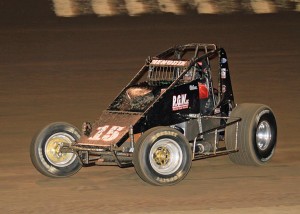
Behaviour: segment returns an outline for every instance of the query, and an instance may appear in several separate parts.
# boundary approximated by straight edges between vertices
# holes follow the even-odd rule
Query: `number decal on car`
[[[97,128],[97,132],[91,137],[89,137],[89,140],[96,140],[111,141],[115,139],[119,136],[120,132],[121,131],[125,128],[124,127],[118,126],[112,126],[109,130],[109,125],[104,125],[106,126],[99,127]]]

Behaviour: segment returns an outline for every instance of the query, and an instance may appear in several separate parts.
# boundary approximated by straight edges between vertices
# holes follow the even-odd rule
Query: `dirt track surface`
[[[50,20],[44,23],[36,24],[4,25],[0,26],[0,115],[1,120],[0,155],[0,213],[163,213],[255,213],[300,213],[300,149],[298,140],[299,128],[299,100],[300,18],[298,14],[273,15],[247,16],[242,15],[220,16],[152,16],[137,18],[118,17],[112,18],[92,18],[65,20]],[[274,157],[270,163],[263,167],[245,167],[232,164],[226,156],[194,162],[191,171],[185,180],[176,186],[166,187],[156,187],[143,183],[132,168],[122,169],[115,167],[98,167],[84,168],[77,174],[67,179],[53,179],[42,176],[32,166],[29,156],[29,145],[34,134],[46,124],[56,121],[66,121],[80,127],[82,121],[94,121],[143,64],[146,57],[157,53],[175,44],[191,43],[189,42],[208,42],[220,44],[227,50],[236,100],[239,103],[248,102],[265,103],[272,107],[277,118],[278,126],[278,146]]]

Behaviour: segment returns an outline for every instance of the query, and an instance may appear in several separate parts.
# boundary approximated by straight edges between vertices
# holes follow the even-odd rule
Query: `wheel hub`
[[[163,138],[163,139],[158,140],[152,147],[150,151],[150,155],[149,157],[152,168],[158,173],[165,175],[169,175],[175,172],[176,172],[181,165],[183,160],[183,153],[179,145],[176,141],[167,138]]]
[[[267,121],[263,121],[259,123],[256,133],[256,142],[259,149],[263,151],[267,149],[271,141],[272,137],[271,127],[270,125]]]
[[[50,137],[46,143],[45,146],[45,154],[48,161],[55,166],[59,167],[63,167],[68,165],[75,160],[76,156],[74,153],[63,153],[62,154],[61,149],[64,145],[65,144],[69,144],[69,146],[72,142],[72,141],[69,136],[63,133],[64,134],[56,134]]]
[[[165,147],[158,147],[154,153],[153,155],[154,161],[155,159],[156,164],[163,166],[167,164],[169,162],[170,158],[170,151]]]

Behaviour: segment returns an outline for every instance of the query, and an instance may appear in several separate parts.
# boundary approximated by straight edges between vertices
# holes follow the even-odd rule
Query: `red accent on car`
[[[209,95],[208,89],[206,85],[201,83],[198,83],[199,97],[201,99],[207,99]]]

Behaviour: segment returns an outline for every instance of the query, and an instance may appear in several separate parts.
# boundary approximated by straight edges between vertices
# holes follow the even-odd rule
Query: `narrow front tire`
[[[82,166],[79,159],[75,153],[71,152],[62,152],[62,147],[73,144],[75,142],[81,137],[77,128],[69,124],[61,122],[50,124],[40,131],[33,139],[30,148],[30,155],[32,163],[37,170],[42,174],[46,176],[55,178],[62,177],[68,177],[76,173],[80,170]]]

